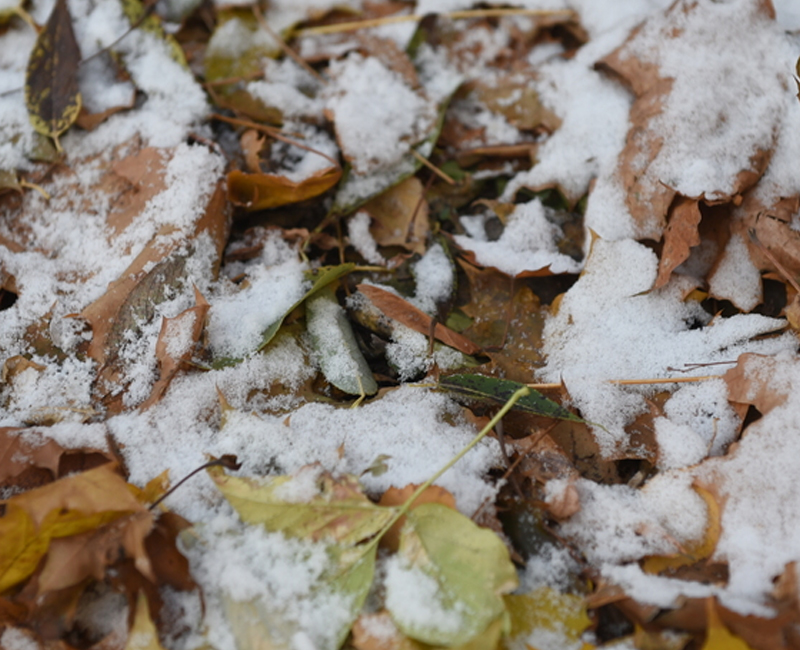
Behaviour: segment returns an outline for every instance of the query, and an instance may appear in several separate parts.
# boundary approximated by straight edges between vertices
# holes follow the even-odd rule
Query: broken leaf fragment
[[[137,599],[135,615],[125,648],[125,650],[164,650],[159,640],[157,630],[151,618],[147,598],[142,590],[140,591]]]
[[[81,58],[66,0],[57,0],[48,20],[38,37],[29,59],[26,73],[25,98],[31,124],[36,131],[52,139],[60,151],[59,138],[76,120],[80,112],[82,101],[78,85],[78,68]]]
[[[714,597],[706,598],[707,632],[706,639],[701,650],[751,650],[750,646],[743,640],[730,632],[724,625],[720,619],[716,606]]]
[[[395,625],[408,637],[431,645],[458,646],[478,638],[508,614],[502,597],[517,588],[517,575],[504,544],[494,532],[479,527],[468,518],[454,510],[436,503],[428,503],[409,511],[401,536],[398,555],[390,561],[386,581],[386,603]]]

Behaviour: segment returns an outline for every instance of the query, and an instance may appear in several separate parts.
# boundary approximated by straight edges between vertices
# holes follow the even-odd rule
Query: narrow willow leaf
[[[524,385],[513,381],[475,374],[458,374],[440,378],[439,383],[439,388],[474,400],[494,402],[501,405],[506,403],[511,396]],[[529,395],[520,398],[514,406],[515,409],[541,416],[590,424],[557,403],[545,397],[538,391],[531,389]]]
[[[337,388],[351,395],[374,395],[378,389],[378,385],[359,347],[347,316],[339,304],[332,286],[329,285],[306,303],[306,322],[320,369],[327,380]]]
[[[503,596],[514,590],[518,583],[516,571],[504,543],[494,532],[480,527],[459,512],[440,504],[430,503],[418,506],[407,514],[407,521],[402,531],[397,559],[390,565],[386,580],[386,605],[397,627],[408,637],[435,646],[459,646],[481,637],[493,623],[507,615]]]
[[[308,299],[327,286],[353,270],[357,266],[351,262],[333,267],[325,267],[309,272],[308,277],[313,283],[310,289],[277,320],[270,325],[263,333],[261,342],[255,352],[263,350],[277,334],[287,316]],[[212,368],[217,369],[232,366],[240,363],[243,359],[235,358],[219,358],[212,364]]]
[[[82,103],[78,82],[78,68],[81,56],[72,26],[72,20],[65,0],[57,0],[49,19],[38,37],[29,59],[26,73],[25,96],[30,122],[36,131],[52,139],[60,151],[59,138],[77,119]]]

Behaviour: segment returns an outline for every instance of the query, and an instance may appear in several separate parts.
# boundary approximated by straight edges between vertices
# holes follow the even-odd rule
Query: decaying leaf
[[[195,286],[195,307],[190,308],[173,318],[164,318],[156,347],[156,354],[159,363],[160,377],[153,387],[150,397],[141,405],[141,409],[147,409],[159,400],[183,364],[189,360],[202,332],[210,305]]]
[[[262,479],[227,476],[221,468],[214,467],[207,470],[218,487],[246,523],[261,524],[269,531],[281,531],[288,535],[316,540],[327,540],[348,546],[354,545],[375,535],[392,516],[392,511],[375,505],[364,495],[356,477],[346,476],[337,479],[313,466],[308,466],[293,476],[281,476]]]
[[[30,121],[36,131],[52,139],[60,151],[59,137],[75,122],[79,114],[82,102],[78,84],[78,67],[81,55],[75,36],[66,0],[57,0],[46,25],[39,35],[29,60],[26,74],[25,95]]]
[[[789,399],[788,386],[783,390],[778,390],[773,380],[775,374],[781,363],[772,357],[749,353],[740,356],[735,367],[727,371],[723,377],[728,386],[729,398],[732,402],[747,404],[753,404],[763,416]]]
[[[389,569],[386,587],[386,604],[394,622],[405,635],[431,645],[458,646],[480,637],[507,613],[503,596],[517,587],[517,575],[504,544],[495,533],[479,527],[458,512],[439,504],[431,503],[422,505],[409,512],[401,535],[397,562]],[[417,599],[416,603],[408,604],[409,599]]]
[[[360,284],[357,289],[367,296],[374,305],[387,316],[412,329],[427,336],[432,332],[436,339],[456,349],[465,354],[472,355],[480,353],[480,348],[470,340],[440,323],[433,324],[432,318],[402,298],[377,286]]]
[[[422,183],[414,176],[399,183],[367,202],[362,207],[372,218],[370,232],[379,246],[400,246],[412,252],[425,254],[425,239],[430,228],[428,204],[424,197]]]
[[[72,566],[74,554],[86,548],[84,536],[96,534],[114,536],[117,541],[135,560],[139,569],[146,575],[152,575],[149,560],[144,552],[144,538],[152,527],[152,515],[135,498],[124,481],[113,468],[113,464],[107,464],[88,471],[63,478],[53,483],[10,498],[5,503],[5,514],[0,519],[0,537],[6,540],[0,549],[0,593],[28,578],[36,569],[43,556],[48,555],[42,575],[48,579],[41,588],[60,589],[94,575],[98,568],[116,560],[116,556],[110,558],[101,551],[85,564]],[[54,558],[47,554],[52,541],[64,541]],[[118,524],[113,531],[106,526]]]
[[[693,487],[696,493],[705,501],[707,509],[707,525],[702,539],[684,544],[682,552],[664,556],[650,556],[644,559],[642,567],[646,573],[659,574],[669,570],[687,566],[711,557],[715,549],[721,533],[721,520],[720,507],[715,497],[710,491],[695,483]]]
[[[250,211],[274,208],[307,200],[316,197],[334,187],[340,180],[343,171],[337,166],[329,166],[298,182],[281,175],[264,173],[248,174],[235,169],[228,174],[228,198],[235,205],[243,207]]]
[[[147,598],[143,592],[140,592],[137,597],[136,608],[133,621],[125,648],[125,650],[163,650],[163,646],[160,643],[157,630],[151,618]]]
[[[344,310],[337,301],[334,290],[329,284],[306,302],[307,327],[320,368],[328,381],[341,390],[352,395],[371,395],[378,391],[378,385],[369,366],[360,350],[351,326]]]
[[[698,229],[701,219],[701,214],[698,201],[683,197],[679,197],[671,209],[668,224],[664,232],[664,245],[654,288],[660,288],[668,282],[674,269],[686,260],[689,256],[691,247],[699,245],[701,241]]]
[[[582,596],[560,592],[548,586],[543,586],[529,593],[508,595],[504,597],[511,619],[511,629],[508,636],[512,640],[522,640],[535,630],[541,629],[563,636],[564,644],[577,642],[591,623],[586,611],[586,601]]]

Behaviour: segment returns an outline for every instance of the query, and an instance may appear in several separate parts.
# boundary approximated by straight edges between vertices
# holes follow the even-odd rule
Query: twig
[[[618,385],[648,385],[678,383],[686,383],[697,382],[719,378],[719,375],[706,375],[708,376],[686,377],[663,378],[631,379],[607,380],[607,383]],[[526,384],[527,387],[537,390],[554,389],[562,388],[562,383],[542,383],[540,384]]]
[[[227,469],[238,470],[241,466],[241,462],[239,464],[235,455],[223,455],[221,458],[210,461],[202,465],[191,472],[163,494],[147,508],[152,511],[154,509],[183,484],[189,479],[201,471],[210,467],[221,466]]]
[[[457,185],[456,181],[432,163],[415,149],[411,148],[411,153],[418,161],[429,169],[440,178],[449,184],[454,186]]]
[[[255,129],[266,133],[275,139],[318,155],[331,162],[334,166],[339,167],[339,163],[335,160],[326,154],[294,140],[283,135],[281,131],[275,128],[248,120],[232,118],[216,113],[212,113],[209,118],[223,121],[238,126]]]
[[[291,48],[288,45],[283,38],[270,27],[257,5],[253,5],[252,11],[261,28],[265,30],[279,45],[283,52],[308,73],[324,85],[329,82],[307,63]]]
[[[406,22],[418,22],[425,16],[414,14],[405,14],[403,15],[392,15],[381,18],[304,28],[296,31],[298,36],[310,35],[319,35],[353,31]],[[575,17],[575,12],[570,10],[503,9],[490,9],[468,10],[445,13],[441,15],[453,20],[473,18],[486,18],[516,16],[553,17],[562,16],[570,18]]]

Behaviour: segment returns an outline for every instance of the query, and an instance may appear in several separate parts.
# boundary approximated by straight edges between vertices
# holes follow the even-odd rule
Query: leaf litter
[[[0,127],[0,205],[1,495],[0,645],[11,650],[34,647],[192,648],[481,647],[791,647],[798,619],[795,454],[797,444],[797,225],[800,107],[792,90],[800,17],[791,3],[748,0],[632,3],[610,9],[587,3],[526,3],[525,9],[440,7],[428,2],[271,3],[267,9],[186,3],[43,2],[3,9]],[[219,455],[241,459],[240,471],[212,469],[167,494],[167,486]],[[492,435],[474,437],[494,415]],[[408,501],[434,475],[418,503]]]

